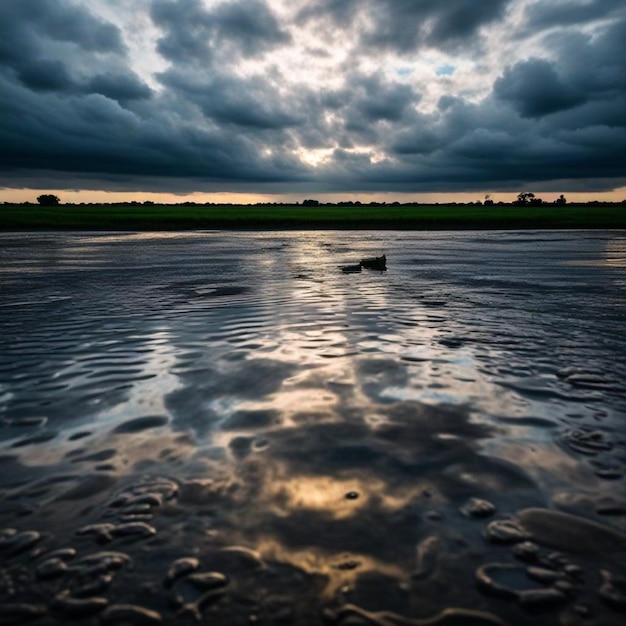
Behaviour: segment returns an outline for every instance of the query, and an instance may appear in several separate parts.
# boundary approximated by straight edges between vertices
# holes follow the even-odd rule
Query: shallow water
[[[78,234],[0,234],[0,624],[131,623],[294,624],[620,624],[626,603],[626,465],[626,232],[524,232],[477,233],[329,232]],[[389,262],[387,272],[344,273],[338,268],[384,252]]]

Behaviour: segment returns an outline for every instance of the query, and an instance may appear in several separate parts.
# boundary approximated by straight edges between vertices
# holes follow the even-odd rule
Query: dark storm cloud
[[[238,41],[243,53],[248,56],[252,56],[278,45],[284,44],[290,41],[290,36],[280,26],[278,21],[265,2],[258,0],[240,0],[218,5],[213,12],[213,18],[219,38],[225,40]]]
[[[144,83],[140,80],[138,76],[132,72],[125,73],[108,73],[95,75],[83,86],[84,92],[99,94],[122,103],[134,100],[141,100],[150,98],[154,92]]]
[[[305,1],[300,3],[305,6],[302,6],[297,15],[297,21],[301,22],[305,22],[312,19],[318,20],[328,18],[338,27],[345,27],[353,23],[358,10],[362,8],[364,4],[364,0],[321,0],[314,3]]]
[[[82,71],[72,67],[78,57],[87,62],[103,55],[124,56],[126,49],[119,28],[95,17],[85,10],[68,1],[34,0],[7,0],[0,5],[0,72],[11,72],[25,86],[35,91],[118,93],[126,92],[125,97],[146,97],[145,87],[133,72],[128,71],[85,77]]]
[[[68,97],[52,93],[35,93],[0,77],[0,89],[5,99],[0,135],[3,149],[0,153],[0,171],[12,178],[22,178],[27,170],[31,172],[57,170],[62,180],[64,172],[71,173],[71,177],[88,174],[104,176],[104,188],[140,175],[166,178],[187,177],[208,181],[252,181],[263,182],[302,177],[297,162],[289,159],[260,161],[258,145],[243,136],[236,136],[218,129],[209,131],[173,115],[157,117],[152,111],[145,118],[121,107],[118,102],[99,94]],[[161,183],[167,189],[167,182]]]
[[[617,12],[624,12],[625,8],[623,0],[539,0],[527,6],[524,15],[528,29],[533,30],[567,26],[578,24],[584,24],[609,17]]]
[[[597,99],[610,100],[624,95],[626,88],[626,56],[624,52],[626,37],[626,9],[624,9],[624,17],[609,24],[598,34],[591,36],[578,33],[569,33],[553,40],[552,45],[555,54],[559,60],[562,71],[567,80],[578,88],[587,92],[589,99]]]
[[[17,76],[24,85],[35,91],[67,91],[73,89],[75,85],[71,77],[65,64],[59,60],[39,59],[24,59],[15,68]]]
[[[196,0],[153,0],[127,6],[119,4],[127,19],[139,13],[157,29],[147,48],[133,48],[142,35],[91,14],[79,0],[4,0],[0,4],[0,185],[90,186],[94,188],[181,191],[211,190],[282,191],[442,191],[476,189],[514,190],[559,180],[560,189],[609,188],[626,182],[623,147],[626,143],[626,8],[614,0],[567,3],[569,18],[563,12],[564,2],[505,0],[464,1],[300,0],[296,6],[271,0],[226,0],[211,4]],[[460,69],[451,76],[436,76],[441,58],[457,66],[452,54],[475,74]],[[135,62],[152,45],[157,55],[152,73]]]
[[[23,85],[34,91],[46,91],[71,93],[100,94],[121,103],[150,98],[154,92],[131,71],[119,73],[108,72],[101,74],[96,74],[82,81],[71,76],[66,65],[59,60],[37,59],[35,60],[25,60],[16,71],[16,76]]]
[[[125,49],[119,29],[113,25],[99,20],[87,11],[66,0],[51,2],[44,0],[8,0],[8,4],[18,4],[25,19],[32,22],[38,33],[59,41],[64,41],[76,44],[85,50],[96,52],[115,52],[122,53]]]
[[[384,180],[388,189],[400,190],[421,189],[447,190],[476,188],[513,189],[524,186],[528,181],[574,181],[578,179],[604,179],[607,189],[626,176],[622,154],[626,135],[626,98],[623,90],[606,99],[601,92],[589,92],[586,100],[576,106],[534,119],[519,113],[520,102],[503,100],[497,93],[478,103],[469,103],[465,99],[446,96],[440,102],[438,110],[432,113],[414,113],[410,124],[388,137],[383,149],[392,159],[373,165],[361,154],[339,152],[325,174],[328,181],[337,181],[356,178],[366,182],[368,189],[373,189]],[[526,107],[530,101],[537,106],[544,101],[531,99],[520,101]],[[576,182],[560,183],[576,189]]]
[[[262,0],[240,0],[222,3],[211,9],[207,9],[199,0],[154,0],[151,6],[151,15],[153,22],[163,30],[163,35],[158,43],[158,49],[164,57],[175,62],[206,61],[211,60],[216,52],[225,48],[235,49],[244,56],[251,57],[267,51],[290,40],[289,34],[281,29],[279,22],[266,3]]]
[[[419,103],[419,97],[410,86],[387,82],[378,75],[360,77],[348,83],[348,87],[352,93],[356,94],[353,104],[354,110],[365,122],[372,123],[384,120],[394,122],[400,121],[410,106]]]
[[[494,86],[494,91],[497,97],[512,104],[522,117],[539,117],[560,111],[568,109],[582,103],[585,99],[584,94],[564,83],[551,63],[540,59],[532,59],[516,65],[506,71],[502,77],[497,80]]]
[[[219,123],[236,125],[255,130],[272,129],[276,130],[293,126],[299,124],[297,112],[289,109],[279,96],[276,88],[268,81],[257,78],[243,79],[213,71],[209,80],[199,80],[182,72],[170,70],[159,75],[161,82],[174,92],[197,106],[202,112],[204,116]]]
[[[157,0],[151,4],[151,20],[165,32],[158,42],[158,50],[163,57],[174,62],[183,62],[193,59],[203,60],[210,58],[210,49],[207,37],[205,22],[207,18],[206,13],[198,0],[183,0],[179,2],[175,2],[164,0]]]
[[[93,52],[123,53],[125,48],[119,28],[95,17],[86,10],[67,0],[3,0],[0,4],[0,60],[19,64],[25,51],[27,56],[44,52],[39,42],[40,38],[74,44],[83,50]]]
[[[478,4],[473,0],[442,0],[431,2],[427,0],[414,2],[408,1],[397,3],[392,0],[375,0],[373,3],[374,27],[364,35],[364,44],[404,51],[412,50],[422,42],[435,47],[447,47],[469,39],[483,26],[499,18],[510,0],[482,0]]]
[[[402,123],[408,123],[413,116],[413,107],[419,102],[420,97],[411,86],[396,83],[388,80],[380,73],[370,74],[358,72],[346,73],[345,85],[339,89],[326,91],[318,95],[309,92],[301,104],[309,108],[309,123],[314,112],[318,113],[314,121],[315,127],[325,135],[334,137],[341,148],[352,148],[360,142],[379,143],[381,134],[389,133],[390,126]],[[308,148],[323,147],[323,142],[317,146],[315,141],[310,139],[315,135],[306,128],[298,129],[304,139],[304,143]],[[330,122],[323,120],[327,112],[333,114],[334,120]]]
[[[259,169],[254,151],[244,139],[233,139],[216,132],[199,131],[186,123],[174,124],[175,115],[157,115],[154,109],[131,112],[119,106],[149,99],[153,92],[133,71],[118,60],[103,60],[102,53],[113,53],[117,57],[125,51],[118,27],[105,23],[69,2],[39,0],[9,1],[1,5],[0,12],[3,35],[1,47],[0,88],[3,110],[0,133],[3,149],[0,155],[1,168],[10,179],[29,171],[67,172],[71,175],[90,173],[125,177],[144,174],[164,176],[195,176],[264,179],[273,175]],[[57,41],[73,44],[81,50],[80,59],[95,68],[89,75],[80,63],[71,64],[77,58],[76,51],[56,46]],[[91,52],[97,52],[100,56],[89,58]],[[61,26],[65,18],[66,30]]]
[[[427,184],[440,190],[472,187],[514,188],[530,181],[606,179],[608,187],[626,178],[626,166],[621,155],[626,137],[626,55],[620,53],[626,40],[626,20],[616,20],[592,34],[573,32],[551,40],[551,51],[557,60],[531,59],[506,68],[494,84],[492,95],[477,103],[470,103],[461,97],[445,96],[440,100],[438,110],[432,113],[414,113],[411,122],[388,137],[385,150],[394,160],[367,169],[370,184],[379,176],[398,188],[420,188]],[[352,161],[342,154],[337,163],[345,168],[341,175],[348,177],[363,169],[362,159]]]
[[[473,37],[480,28],[499,18],[511,0],[443,0],[436,2],[428,0],[325,0],[303,8],[299,15],[300,20],[315,19],[319,20],[329,19],[337,26],[354,28],[355,19],[360,26],[360,39],[364,46],[393,50],[402,53],[410,52],[422,45],[445,48],[454,46]]]

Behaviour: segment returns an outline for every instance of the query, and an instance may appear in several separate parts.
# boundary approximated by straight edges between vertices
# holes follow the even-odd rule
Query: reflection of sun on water
[[[390,514],[405,507],[415,497],[414,493],[395,495],[386,494],[386,484],[369,476],[367,480],[326,476],[276,477],[266,485],[264,499],[271,505],[275,515],[289,517],[299,512],[309,512],[313,515],[327,515],[329,525],[364,515],[374,496],[378,505]],[[309,573],[327,576],[325,594],[330,597],[342,586],[351,584],[355,578],[369,572],[375,572],[399,579],[405,579],[410,573],[397,564],[386,562],[366,554],[325,550],[317,545],[297,547],[288,545],[272,535],[261,536],[254,547],[267,559],[291,564]]]
[[[589,260],[580,260],[568,261],[566,265],[579,266],[602,267],[618,268],[622,269],[626,268],[626,238],[620,238],[607,241],[603,257],[594,255],[594,258]]]
[[[289,514],[297,509],[324,512],[332,519],[339,520],[358,515],[361,509],[366,508],[374,495],[380,508],[392,512],[405,507],[416,495],[412,490],[408,493],[388,493],[388,484],[369,475],[366,481],[355,477],[347,478],[332,476],[299,476],[292,478],[276,478],[268,488],[268,500],[279,504],[274,508],[278,514]]]
[[[328,476],[299,476],[292,479],[287,479],[282,482],[274,482],[270,488],[274,493],[270,500],[276,502],[280,502],[279,513],[289,513],[295,510],[301,509],[324,512],[334,519],[343,519],[357,514],[358,510],[366,506],[369,499],[360,481],[353,479],[345,480]],[[372,489],[371,483],[368,489]]]
[[[610,240],[607,244],[605,254],[605,265],[609,267],[622,268],[626,268],[626,238]]]
[[[258,550],[266,559],[284,563],[289,563],[309,574],[322,575],[327,578],[326,586],[322,595],[326,598],[332,598],[344,587],[348,590],[356,577],[371,572],[401,580],[407,578],[408,572],[396,565],[380,561],[369,556],[363,555],[329,553],[317,547],[302,549],[288,548],[278,541],[272,538],[262,538],[257,545]]]

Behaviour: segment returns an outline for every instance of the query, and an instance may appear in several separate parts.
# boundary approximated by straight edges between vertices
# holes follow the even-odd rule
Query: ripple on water
[[[613,450],[614,445],[608,434],[599,430],[585,427],[583,428],[566,430],[561,436],[560,440],[566,447],[573,451],[584,455],[595,456],[602,452]]]
[[[583,553],[599,555],[609,561],[616,560],[621,560],[626,550],[626,535],[608,526],[577,516],[566,513],[545,509],[526,509],[517,513],[516,517],[524,529],[531,534],[535,541],[553,548],[575,553]]]
[[[117,426],[112,432],[118,434],[135,434],[147,430],[164,426],[168,424],[170,420],[167,416],[154,415],[156,416],[145,416],[129,420]]]
[[[97,495],[107,490],[116,483],[116,478],[108,474],[93,473],[95,474],[87,474],[79,478],[75,478],[78,483],[57,497],[58,501],[80,501]]]
[[[158,235],[104,238],[62,235],[42,238],[56,251],[49,273],[15,275],[3,292],[13,302],[31,301],[17,315],[2,307],[0,423],[9,454],[1,455],[0,516],[10,519],[0,537],[0,595],[2,620],[147,624],[205,621],[221,626],[234,623],[318,623],[322,609],[329,623],[384,625],[501,624],[505,615],[513,623],[567,623],[574,611],[608,623],[623,607],[623,497],[624,450],[617,418],[625,409],[618,384],[624,377],[623,296],[601,265],[565,279],[561,257],[578,255],[580,235],[525,235],[518,250],[514,235],[342,233],[307,234],[227,233]],[[389,272],[345,276],[337,269],[345,259],[362,258],[389,245]],[[30,271],[38,246],[12,246]],[[123,551],[93,553],[95,542]],[[523,508],[550,503],[566,512]],[[602,257],[605,239],[586,255]]]
[[[33,435],[20,440],[12,444],[11,448],[20,448],[28,446],[46,443],[56,439],[59,433],[55,431],[47,431],[49,432],[44,432]]]
[[[220,427],[224,430],[245,430],[263,428],[267,428],[281,424],[281,415],[279,411],[272,409],[264,410],[241,410],[236,412],[225,420]]]

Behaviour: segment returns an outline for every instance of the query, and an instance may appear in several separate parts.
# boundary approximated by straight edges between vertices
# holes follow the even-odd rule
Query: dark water
[[[342,624],[619,624],[626,606],[626,232],[393,233],[298,232],[292,233],[76,234],[0,234],[0,624]],[[338,267],[385,252],[389,271],[345,274]]]

